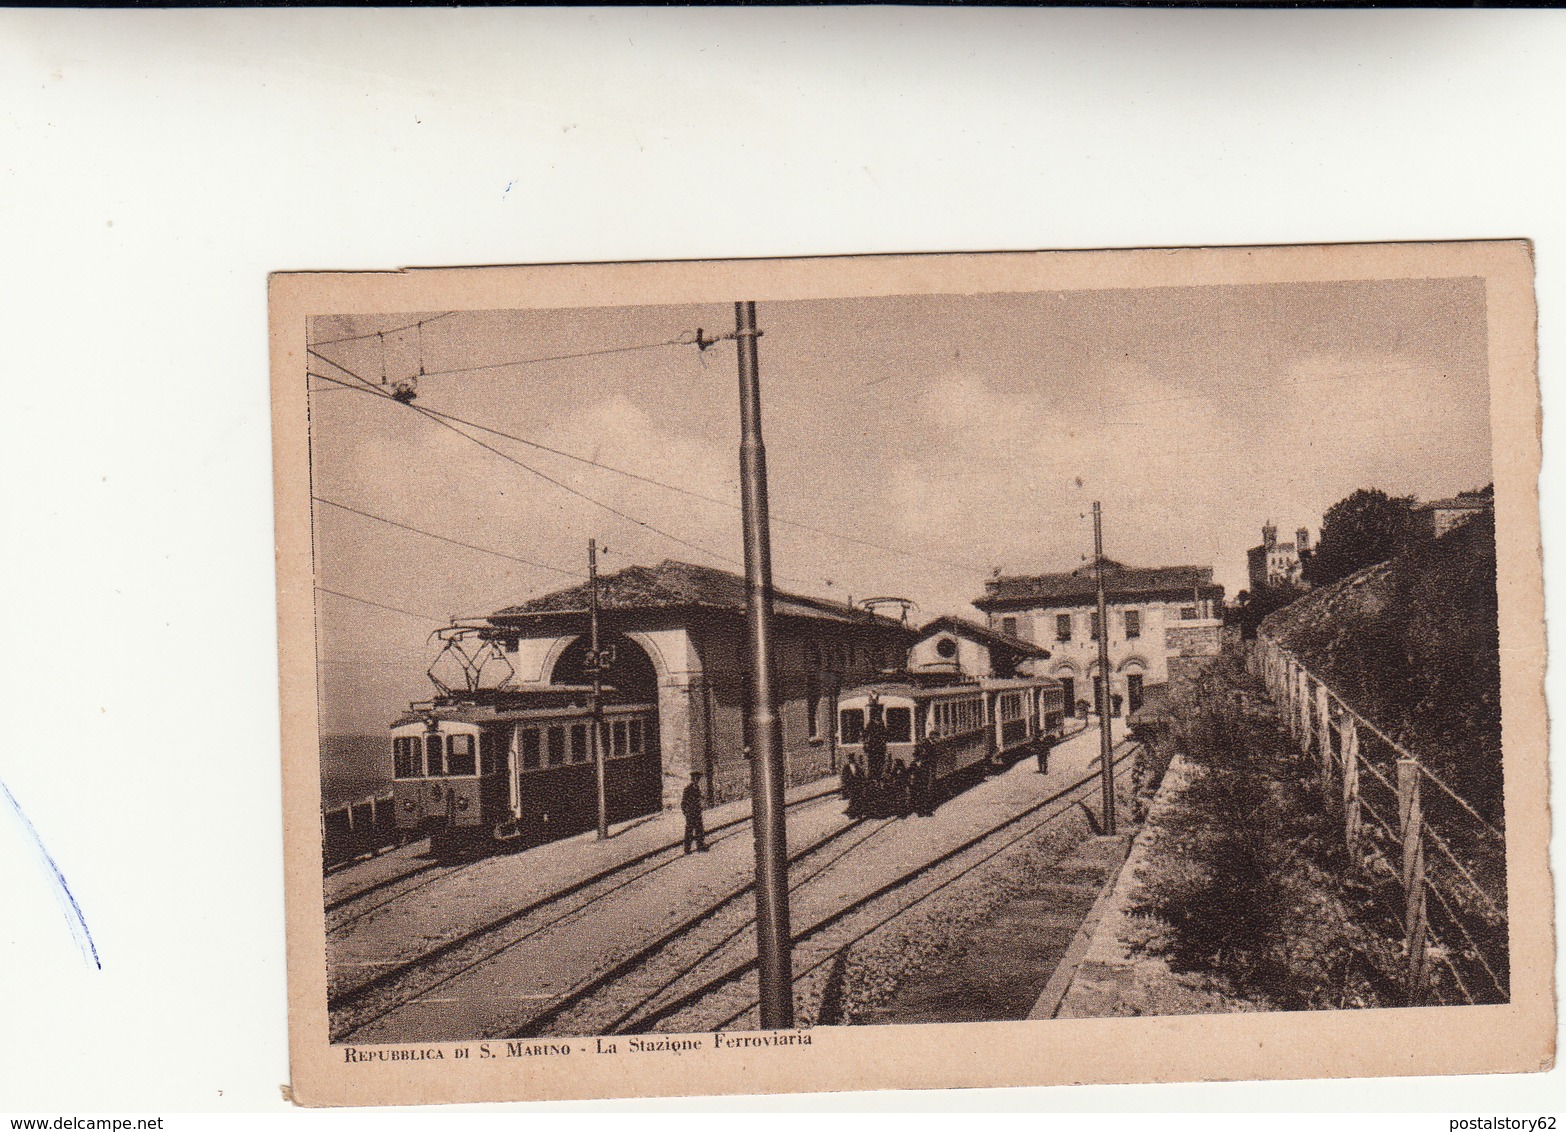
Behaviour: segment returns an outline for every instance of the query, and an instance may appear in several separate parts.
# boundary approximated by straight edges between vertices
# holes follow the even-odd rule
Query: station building
[[[1110,671],[1108,688],[1113,713],[1134,712],[1141,708],[1149,688],[1192,677],[1221,651],[1223,587],[1212,580],[1212,567],[1184,566],[1139,568],[1104,559]],[[1073,714],[1096,705],[1100,678],[1096,579],[1091,565],[1066,573],[996,577],[986,583],[986,593],[973,603],[988,616],[990,628],[1050,650],[1051,657],[1036,670],[1063,681]]]
[[[634,566],[599,577],[600,641],[614,649],[614,660],[604,678],[621,701],[657,703],[664,807],[673,807],[692,773],[701,771],[710,804],[745,797],[750,791],[749,735],[745,709],[749,685],[745,630],[746,590],[744,578],[724,570],[667,560],[656,566]],[[840,691],[871,681],[885,670],[902,668],[916,634],[903,623],[849,605],[776,591],[774,602],[775,659],[787,784],[791,786],[834,773],[840,768],[835,745],[836,700]],[[485,618],[489,637],[502,645],[517,688],[591,682],[584,666],[588,645],[589,588],[585,582],[498,611]]]
[[[922,627],[909,654],[908,667],[914,673],[947,675],[956,678],[1008,677],[1047,674],[1040,663],[1051,658],[1050,650],[976,622],[951,616],[942,616]]]

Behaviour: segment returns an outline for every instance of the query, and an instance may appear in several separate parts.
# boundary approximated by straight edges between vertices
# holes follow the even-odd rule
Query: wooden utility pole
[[[1101,504],[1095,500],[1093,507],[1099,663],[1099,711],[1103,830],[1106,835],[1114,835],[1117,831],[1112,754],[1111,720],[1112,698],[1110,686],[1107,607],[1104,578]]]
[[[605,841],[608,837],[608,816],[602,704],[602,677],[605,666],[600,644],[596,539],[589,539],[589,614],[590,634],[588,664],[592,682],[591,703],[591,731],[592,753],[595,766],[597,805],[597,838]]]
[[[782,738],[775,701],[772,626],[773,597],[765,452],[762,438],[755,303],[737,301],[735,340],[737,344],[742,437],[741,450],[742,513],[747,601],[746,611],[747,649],[751,678],[748,710],[753,748],[751,774],[755,850],[760,1024],[763,1029],[784,1029],[794,1026]]]

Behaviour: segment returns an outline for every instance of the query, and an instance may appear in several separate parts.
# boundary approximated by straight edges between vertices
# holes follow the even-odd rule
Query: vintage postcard
[[[293,1097],[314,1105],[1529,1071],[1553,1064],[1555,1019],[1537,474],[1540,460],[1531,247],[1514,242],[951,255],[277,274],[271,285]]]

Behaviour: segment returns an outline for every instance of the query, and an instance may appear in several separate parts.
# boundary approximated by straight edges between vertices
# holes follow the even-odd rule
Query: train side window
[[[614,720],[610,732],[610,745],[612,757],[618,758],[624,757],[629,754],[628,735],[628,726],[626,720]]]
[[[588,730],[586,724],[576,724],[571,726],[571,762],[576,763],[583,763],[589,760]]]
[[[523,770],[535,770],[541,767],[541,755],[540,732],[534,728],[526,728],[521,731],[521,764]]]
[[[450,736],[447,769],[448,776],[470,776],[476,774],[474,739],[471,734],[459,734]]]
[[[420,778],[418,739],[402,737],[394,740],[394,751],[395,761],[394,774],[396,778]]]
[[[841,709],[839,736],[840,742],[847,744],[858,744],[862,741],[864,720],[861,709],[855,708]]]
[[[912,716],[911,709],[904,707],[888,707],[885,714],[887,743],[906,743],[912,741]]]
[[[443,737],[439,734],[428,734],[425,738],[426,774],[432,777],[443,776],[445,772],[445,767]]]
[[[564,728],[557,726],[548,728],[548,766],[553,767],[564,765],[566,757],[566,737]]]
[[[644,748],[644,721],[640,719],[632,719],[627,723],[628,733],[628,754],[633,755],[641,754]]]

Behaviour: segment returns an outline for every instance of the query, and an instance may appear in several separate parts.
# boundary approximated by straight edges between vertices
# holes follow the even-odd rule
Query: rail
[[[1394,884],[1402,900],[1398,918],[1404,967],[1401,981],[1410,1006],[1434,1001],[1485,1004],[1509,1001],[1504,832],[1414,753],[1374,724],[1288,650],[1271,637],[1259,636],[1247,656],[1252,671],[1266,686],[1303,755],[1317,759],[1324,804],[1340,814],[1350,870],[1369,882]],[[1365,787],[1378,787],[1396,807],[1395,820],[1370,801]],[[1371,752],[1379,746],[1390,756],[1379,770]],[[1427,799],[1423,789],[1426,782],[1440,792]]]

